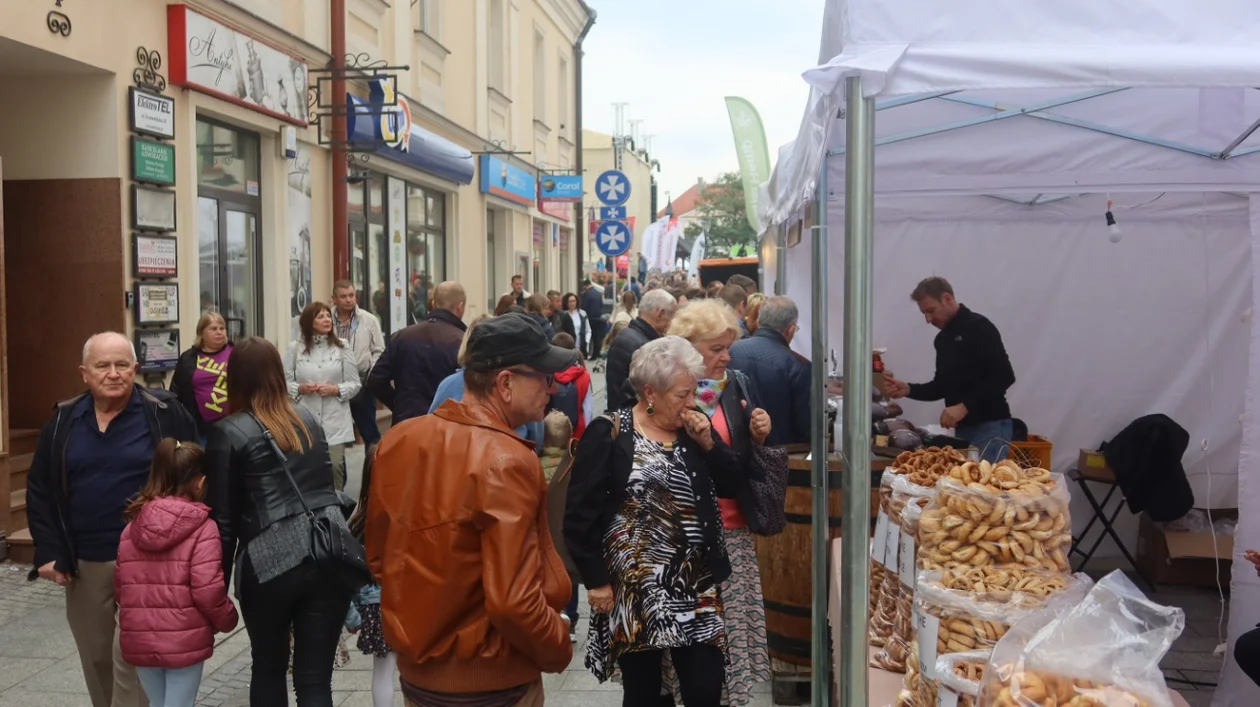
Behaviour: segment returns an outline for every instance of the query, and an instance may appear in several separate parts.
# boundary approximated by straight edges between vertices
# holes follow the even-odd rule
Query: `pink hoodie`
[[[121,651],[125,660],[138,667],[183,668],[205,661],[213,654],[215,632],[230,632],[238,623],[237,613],[227,594],[222,567],[220,538],[216,524],[209,517],[209,507],[180,497],[167,497],[148,502],[122,533],[114,581],[119,613]]]

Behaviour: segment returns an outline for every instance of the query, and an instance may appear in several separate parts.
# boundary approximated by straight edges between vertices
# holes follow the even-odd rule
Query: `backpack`
[[[548,524],[554,544],[573,582],[580,582],[580,574],[568,551],[563,535],[563,522],[567,493],[575,460],[579,440],[572,439],[565,457],[561,462],[557,472],[548,485],[546,502],[547,506]],[[609,420],[612,424],[612,439],[616,439],[619,433],[619,417],[615,415],[600,415],[601,418]]]

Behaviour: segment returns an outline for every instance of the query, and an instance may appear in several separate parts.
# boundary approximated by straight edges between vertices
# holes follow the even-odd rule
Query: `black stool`
[[[1124,507],[1125,500],[1123,494],[1116,495],[1119,490],[1118,483],[1113,473],[1106,469],[1088,469],[1084,472],[1075,468],[1068,472],[1068,477],[1077,484],[1093,511],[1093,515],[1080,534],[1073,538],[1073,542],[1068,554],[1070,563],[1074,555],[1078,555],[1082,558],[1075,571],[1082,572],[1106,537],[1110,536],[1139,577],[1154,590],[1155,585],[1142,571],[1132,554],[1115,531],[1113,525]],[[1087,543],[1086,538],[1096,522],[1101,525],[1101,530],[1087,551],[1082,549]],[[1091,483],[1107,486],[1107,491],[1100,503],[1090,486]],[[1110,512],[1106,510],[1114,497],[1116,501]]]

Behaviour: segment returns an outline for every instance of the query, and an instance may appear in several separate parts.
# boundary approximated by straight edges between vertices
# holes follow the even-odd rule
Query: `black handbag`
[[[305,561],[312,562],[344,588],[353,593],[374,580],[367,565],[365,548],[344,523],[337,523],[325,515],[318,515],[309,508],[290,470],[286,456],[269,429],[250,412],[250,417],[257,423],[278,459],[285,474],[303,507],[304,513],[311,525],[310,545]],[[342,512],[345,513],[344,500],[341,501]],[[339,501],[344,496],[339,493]]]
[[[763,478],[749,480],[753,509],[741,509],[751,517],[750,527],[755,528],[755,534],[763,536],[773,536],[782,532],[788,525],[785,510],[788,481],[788,457],[786,451],[778,448],[762,446],[750,441],[753,463],[765,473]],[[742,374],[734,371],[732,376],[741,397],[752,405]]]

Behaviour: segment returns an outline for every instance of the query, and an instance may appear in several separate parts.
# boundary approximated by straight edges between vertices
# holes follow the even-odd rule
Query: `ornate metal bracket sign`
[[[381,120],[400,111],[400,103],[407,100],[396,92],[383,101],[363,101],[353,105],[346,95],[331,95],[331,83],[336,80],[348,81],[361,80],[397,87],[399,72],[410,70],[408,65],[391,66],[384,60],[374,60],[366,53],[346,54],[343,66],[335,67],[330,65],[321,69],[311,69],[307,95],[309,122],[316,125],[320,145],[340,147],[348,152],[374,152],[389,142],[383,139],[379,140],[349,139],[342,141],[332,140],[325,129],[324,120],[335,117],[352,117],[370,120]]]
[[[162,57],[158,50],[149,51],[145,47],[141,46],[136,49],[136,57],[138,65],[133,71],[133,82],[139,88],[158,93],[164,92],[167,86],[166,78],[157,72],[162,68]]]
[[[72,30],[72,24],[70,18],[64,13],[58,10],[52,10],[47,13],[46,20],[47,26],[50,32],[54,34],[59,34],[65,37],[70,37]],[[58,9],[62,7],[63,0],[56,0],[55,4]]]

